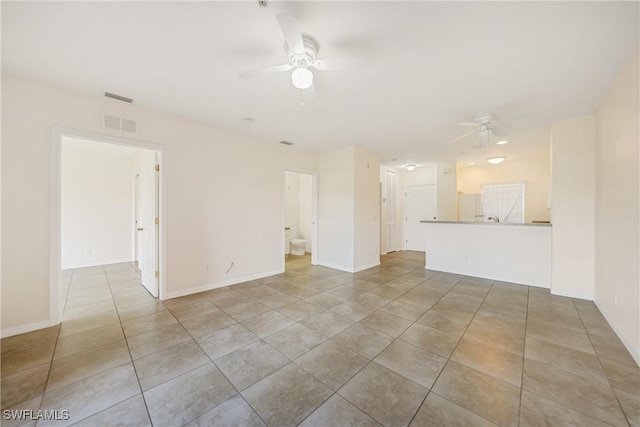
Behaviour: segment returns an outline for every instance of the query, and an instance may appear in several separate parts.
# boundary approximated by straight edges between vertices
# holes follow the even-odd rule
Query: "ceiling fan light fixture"
[[[408,171],[412,171],[416,169],[417,165],[413,164],[409,164],[405,166],[405,169]]]
[[[507,140],[501,140],[497,142],[496,145],[503,145],[509,143],[509,141]]]
[[[499,164],[503,162],[506,158],[507,157],[502,156],[498,156],[496,157],[492,157],[486,160],[491,164]]]
[[[297,68],[292,72],[291,77],[293,86],[299,89],[307,89],[311,87],[313,83],[313,73],[309,69],[305,68]]]

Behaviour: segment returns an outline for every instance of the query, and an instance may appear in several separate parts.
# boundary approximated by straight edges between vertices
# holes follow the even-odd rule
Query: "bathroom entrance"
[[[310,171],[285,169],[283,179],[284,208],[283,247],[284,258],[289,262],[298,257],[311,257],[311,264],[316,264],[317,240],[317,173]]]

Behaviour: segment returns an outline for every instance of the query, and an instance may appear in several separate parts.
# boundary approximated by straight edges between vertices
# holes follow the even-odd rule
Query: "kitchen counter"
[[[525,224],[437,221],[421,221],[424,225],[425,238],[426,268],[434,270],[521,284],[549,288],[551,284],[551,240],[552,228],[549,224],[529,223]]]
[[[420,223],[427,223],[450,224],[477,225],[485,225],[494,226],[498,225],[503,226],[537,226],[549,227],[552,225],[549,223],[538,222],[532,223],[511,223],[489,222],[476,222],[454,221],[445,221],[421,220]]]

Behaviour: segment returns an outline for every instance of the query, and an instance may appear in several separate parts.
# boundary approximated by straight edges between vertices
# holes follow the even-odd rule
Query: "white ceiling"
[[[451,160],[464,164],[500,153],[512,158],[548,153],[548,130],[550,122],[594,112],[621,68],[639,45],[639,2],[271,2],[263,9],[255,2],[2,2],[2,69],[99,95],[105,90],[136,99],[135,103],[248,134],[276,143],[284,138],[303,148],[317,151],[358,144],[377,152],[384,163],[396,165]],[[362,72],[330,71],[315,72],[316,100],[301,107],[299,92],[292,86],[287,72],[244,81],[236,76],[240,71],[287,62],[283,36],[274,16],[284,12],[297,15],[303,32],[319,41],[319,57],[366,57],[371,65]],[[486,110],[498,117],[528,112],[530,117],[511,122],[510,144],[482,150],[468,149],[478,141],[473,137],[452,145],[446,142],[467,130],[455,124]],[[255,120],[249,126],[241,121],[248,116]]]

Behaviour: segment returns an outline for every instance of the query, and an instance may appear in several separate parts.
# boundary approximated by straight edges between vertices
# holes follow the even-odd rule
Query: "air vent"
[[[294,144],[293,143],[285,140],[280,141],[281,144],[289,146]]]
[[[107,97],[118,100],[124,102],[128,103],[132,103],[134,99],[108,92],[105,92],[105,97]]]
[[[103,125],[105,128],[124,132],[131,133],[136,133],[137,129],[137,122],[133,120],[128,119],[119,117],[114,115],[104,114],[103,117]]]

